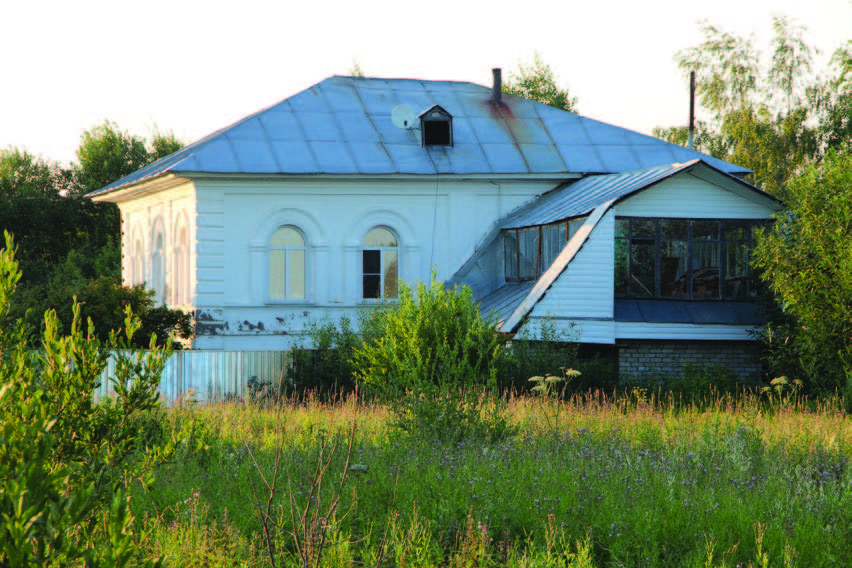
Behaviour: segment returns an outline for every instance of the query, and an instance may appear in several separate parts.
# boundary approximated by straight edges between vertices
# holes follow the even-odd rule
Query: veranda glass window
[[[756,229],[768,223],[762,220],[715,220],[624,218],[616,218],[614,278],[616,297],[688,299],[699,300],[740,299],[754,298],[756,291],[756,282],[750,270],[750,254]]]
[[[538,278],[553,264],[568,242],[585,221],[585,217],[544,225],[539,225],[516,229],[511,229],[503,231],[504,261],[504,272],[506,281],[526,281]]]

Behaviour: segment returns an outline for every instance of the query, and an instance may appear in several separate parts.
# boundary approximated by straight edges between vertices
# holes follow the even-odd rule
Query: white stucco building
[[[115,201],[121,209],[124,283],[147,283],[163,303],[194,312],[197,332],[193,349],[275,350],[289,347],[308,321],[349,315],[382,299],[394,299],[399,281],[428,280],[433,270],[440,279],[472,286],[485,311],[497,314],[506,333],[538,325],[543,317],[572,328],[581,342],[615,346],[629,359],[631,341],[686,342],[735,348],[755,321],[747,256],[753,229],[781,207],[773,197],[739,180],[745,169],[663,141],[499,92],[498,75],[492,88],[467,83],[395,79],[333,77],[219,131],[91,195],[93,199]]]

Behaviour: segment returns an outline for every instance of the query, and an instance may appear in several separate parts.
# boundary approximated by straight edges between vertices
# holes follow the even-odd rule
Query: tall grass
[[[326,541],[321,566],[781,566],[846,566],[852,563],[852,473],[852,424],[837,400],[810,402],[789,397],[770,405],[751,393],[717,395],[687,402],[638,388],[622,392],[593,391],[563,400],[541,400],[524,396],[510,398],[507,413],[518,434],[500,442],[440,442],[448,437],[413,437],[390,427],[392,419],[385,407],[352,397],[331,403],[295,399],[269,409],[231,405],[174,409],[168,414],[169,426],[193,431],[178,460],[159,471],[151,491],[133,495],[136,517],[145,520],[147,550],[166,555],[168,564],[184,566],[297,566],[312,565],[294,552],[295,514],[339,500],[335,510],[321,519]],[[263,540],[257,496],[250,490],[273,472],[277,451],[285,489],[272,496],[274,556]],[[318,459],[330,460],[319,491],[307,498],[316,480]],[[346,450],[353,424],[357,424],[350,452]],[[339,486],[347,462],[349,471],[343,486]]]

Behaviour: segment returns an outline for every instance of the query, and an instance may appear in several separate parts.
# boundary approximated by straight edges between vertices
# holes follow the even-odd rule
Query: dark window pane
[[[533,229],[523,229],[518,231],[520,259],[519,260],[519,278],[522,280],[529,280],[536,277],[539,231],[537,227]]]
[[[615,273],[615,294],[618,296],[625,296],[629,294],[628,285],[628,248],[626,240],[620,239],[615,241],[615,261],[614,265]]]
[[[615,221],[615,236],[625,238],[629,236],[629,219],[618,219],[618,217]]]
[[[505,278],[507,281],[512,280],[517,280],[518,276],[518,256],[516,235],[515,231],[508,231],[504,233],[504,264]]]
[[[637,244],[635,243],[631,245],[631,275],[630,284],[633,296],[650,297],[655,295],[655,244]]]
[[[381,274],[381,251],[377,250],[363,250],[363,274]]]
[[[363,277],[363,298],[368,299],[373,299],[380,298],[380,275],[365,275]]]
[[[575,219],[568,222],[568,239],[570,240],[576,233],[579,229],[586,221],[588,217],[583,217],[581,218]],[[618,221],[615,222],[618,224]]]
[[[431,120],[427,121],[423,121],[424,139],[424,146],[431,146],[436,145],[441,146],[447,146],[451,144],[450,125],[449,121],[438,121]]]
[[[746,240],[749,238],[750,226],[749,222],[731,221],[725,221],[724,236],[725,240]]]
[[[548,269],[558,256],[566,244],[566,223],[563,222],[556,225],[551,225],[542,227],[542,257],[540,271],[541,273]]]
[[[719,242],[693,242],[692,250],[693,260],[693,271],[692,275],[693,281],[692,293],[694,299],[719,299]]]
[[[662,241],[661,246],[661,261],[660,265],[661,279],[661,296],[666,297],[673,297],[684,298],[688,296],[687,253],[687,241]]]
[[[688,230],[688,222],[684,220],[661,220],[661,235],[663,239],[675,239],[686,240],[688,237],[687,228]]]
[[[726,243],[725,277],[725,281],[723,289],[727,299],[746,299],[748,295],[747,288],[747,278],[749,273],[748,258],[748,248],[745,242],[730,241]]]
[[[717,240],[719,237],[719,223],[717,222],[697,221],[693,223],[693,240]]]
[[[646,220],[632,219],[632,238],[652,239],[656,239],[656,221],[652,220]]]

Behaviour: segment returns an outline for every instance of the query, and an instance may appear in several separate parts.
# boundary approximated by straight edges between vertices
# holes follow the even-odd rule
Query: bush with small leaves
[[[0,251],[0,479],[4,480],[0,496],[0,566],[122,566],[159,564],[153,561],[138,562],[133,520],[126,497],[130,485],[135,482],[150,483],[152,469],[172,456],[179,440],[139,439],[139,435],[156,416],[160,375],[170,348],[156,348],[153,339],[150,352],[126,351],[118,359],[112,382],[116,396],[96,404],[93,398],[112,349],[127,349],[139,324],[128,311],[125,323],[127,337],[119,339],[113,333],[105,344],[95,337],[90,321],[86,335],[82,332],[78,305],[74,307],[75,318],[68,336],[59,335],[56,314],[47,312],[40,351],[31,350],[26,324],[10,320],[9,309],[20,274],[10,238],[6,234],[6,248]]]

